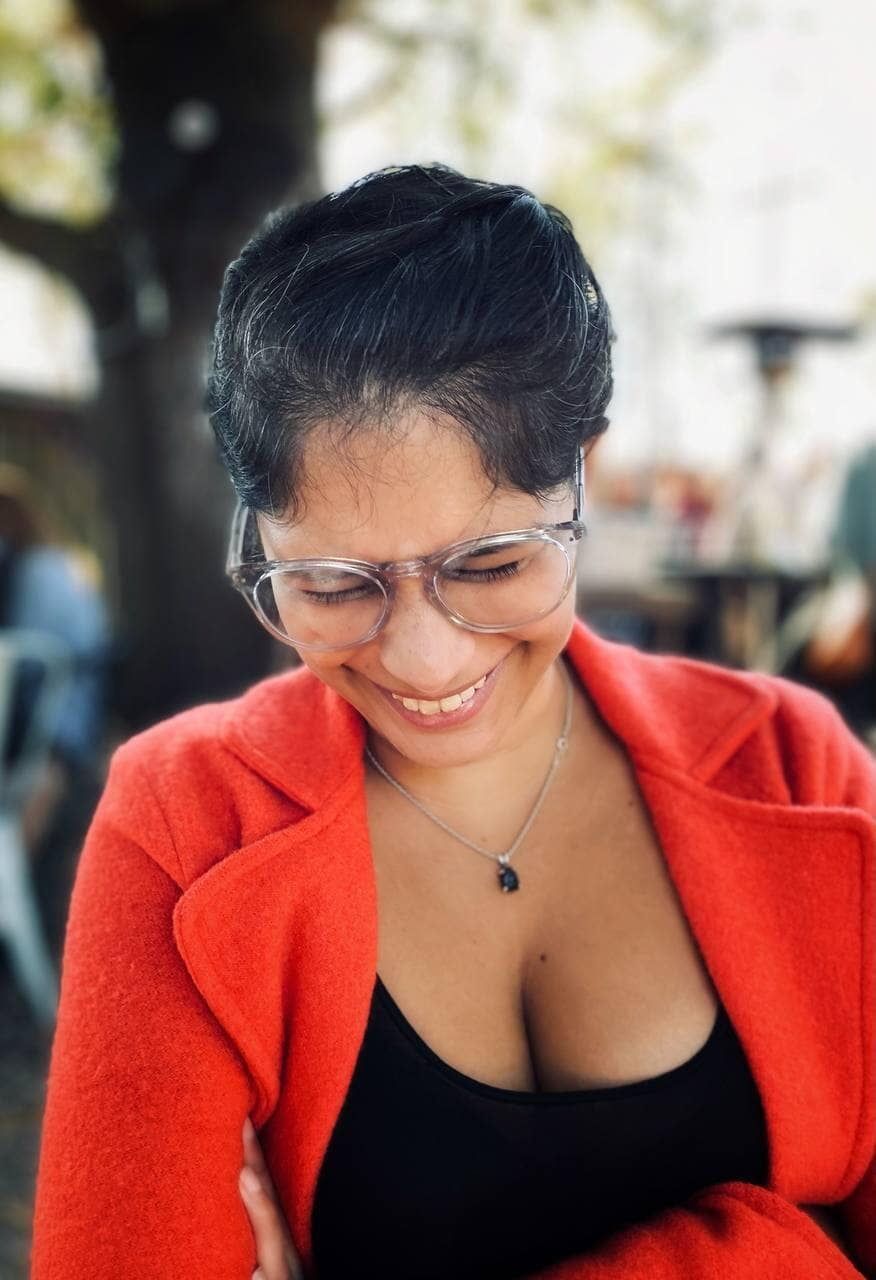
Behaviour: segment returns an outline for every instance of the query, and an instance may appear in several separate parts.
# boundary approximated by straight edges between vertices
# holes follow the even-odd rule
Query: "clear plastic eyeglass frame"
[[[426,557],[382,564],[346,558],[302,558],[287,560],[271,560],[252,554],[256,524],[254,512],[238,501],[232,522],[226,562],[226,574],[234,588],[242,594],[260,622],[276,639],[296,649],[327,651],[354,648],[371,641],[388,621],[394,603],[396,582],[403,577],[422,577],[426,595],[431,604],[454,624],[467,630],[484,633],[495,633],[536,621],[557,609],[567,595],[575,575],[575,550],[587,530],[582,517],[585,501],[583,451],[579,449],[576,455],[574,483],[575,501],[572,519],[563,522],[541,524],[454,543]],[[534,539],[558,546],[566,558],[566,574],[560,592],[542,611],[529,617],[491,625],[470,622],[454,611],[442,598],[436,579],[447,562],[466,554]],[[326,569],[368,576],[378,583],[385,595],[380,616],[368,632],[356,641],[342,644],[314,644],[293,640],[276,626],[259,604],[258,589],[262,581],[283,570],[317,571]]]

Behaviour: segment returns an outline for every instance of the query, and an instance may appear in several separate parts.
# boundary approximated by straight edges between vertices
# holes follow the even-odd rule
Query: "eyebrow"
[[[520,524],[492,531],[456,538],[429,553],[404,557],[400,559],[377,561],[363,556],[341,555],[324,553],[308,555],[282,556],[281,560],[314,559],[322,559],[366,563],[384,571],[392,564],[428,560],[444,551],[457,545],[512,533],[523,530],[536,529],[552,522],[544,520],[528,524]],[[489,555],[492,548],[484,548],[472,553],[476,555]]]
[[[536,528],[558,522],[542,509],[525,517],[521,516],[513,523],[507,523],[502,527],[461,534],[431,552],[389,560],[379,561],[365,556],[319,550],[280,554],[273,558],[279,561],[309,559],[323,559],[356,561],[374,566],[382,570],[399,560],[414,560],[429,559],[439,552],[458,544],[496,536],[524,529]],[[486,523],[493,522],[489,516]]]

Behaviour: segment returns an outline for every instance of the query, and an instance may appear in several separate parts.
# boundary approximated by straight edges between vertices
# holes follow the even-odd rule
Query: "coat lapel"
[[[686,916],[707,967],[743,1045],[765,1108],[769,1151],[769,1187],[795,1203],[820,1203],[845,1196],[859,1179],[873,1153],[872,1009],[873,1005],[873,823],[847,810],[777,807],[722,795],[698,782],[639,761],[638,778]]]
[[[756,754],[754,793],[772,792],[772,802],[725,793],[714,785],[720,770],[776,711],[778,698],[772,681],[682,659],[670,662],[601,641],[584,626],[576,626],[568,651],[604,720],[626,746],[684,912],[716,988],[734,1024],[761,1095],[767,1122],[770,1188],[798,1204],[842,1199],[859,1180],[874,1153],[876,1121],[873,1050],[876,983],[876,925],[873,906],[876,877],[876,820],[864,811],[816,805],[789,805],[786,780],[770,776],[766,757]]]
[[[860,1178],[873,1151],[874,835],[876,823],[862,811],[768,803],[725,794],[709,785],[720,768],[773,712],[776,698],[768,682],[687,663],[671,663],[605,642],[577,622],[567,653],[600,713],[628,750],[679,898],[712,979],[735,1025],[763,1099],[767,1119],[771,1188],[800,1204],[842,1198]],[[293,1233],[306,1261],[310,1260],[310,1217],[319,1168],[352,1074],[368,1016],[377,958],[376,893],[367,826],[361,754],[365,731],[357,714],[306,672],[264,681],[245,697],[230,719],[229,745],[259,773],[309,811],[302,820],[233,852],[196,879],[181,897],[174,913],[174,937],[192,978],[255,1081],[253,1110]]]

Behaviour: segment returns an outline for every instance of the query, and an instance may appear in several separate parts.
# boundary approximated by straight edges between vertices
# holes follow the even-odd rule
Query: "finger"
[[[273,1208],[273,1221],[266,1216],[260,1219],[259,1223],[268,1253],[273,1252],[275,1240],[281,1240],[287,1268],[282,1274],[284,1280],[287,1275],[294,1280],[303,1280],[303,1273],[298,1256],[291,1241],[273,1181],[251,1118],[247,1114],[243,1124],[243,1138],[245,1165],[256,1173],[259,1188],[254,1192],[253,1207],[257,1211],[260,1204],[259,1197],[267,1196]],[[274,1280],[273,1275],[267,1274],[263,1280]],[[247,1196],[243,1199],[249,1209]],[[252,1221],[254,1213],[249,1213]],[[257,1224],[253,1221],[254,1231]]]
[[[274,1202],[278,1203],[276,1192],[273,1183],[258,1137],[248,1115],[243,1124],[243,1145],[244,1165],[254,1170],[267,1193]]]
[[[282,1216],[275,1202],[266,1192],[265,1188],[251,1170],[245,1168],[241,1171],[240,1184],[241,1194],[252,1224],[256,1247],[257,1260],[266,1280],[302,1280],[302,1273],[298,1257],[290,1239]],[[253,1183],[248,1174],[256,1179]]]

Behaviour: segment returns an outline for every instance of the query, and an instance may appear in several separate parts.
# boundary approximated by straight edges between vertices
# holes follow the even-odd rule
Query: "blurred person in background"
[[[833,539],[833,547],[839,555],[854,563],[867,580],[871,596],[876,601],[876,441],[872,441],[852,459],[847,472],[839,506],[837,523]]]
[[[828,690],[850,724],[860,735],[871,739],[876,729],[876,441],[855,454],[847,468],[837,506],[830,546],[835,578],[825,597],[825,603],[803,656],[803,674]]]
[[[855,566],[863,579],[868,595],[868,612],[863,612],[859,623],[860,669],[847,701],[849,718],[871,730],[876,726],[876,441],[872,441],[852,460],[847,473],[838,512],[838,518],[833,540],[834,553],[842,560]]]
[[[6,463],[0,467],[0,628],[44,633],[61,642],[70,664],[69,680],[57,712],[48,761],[39,784],[34,788],[23,818],[25,840],[32,853],[38,850],[40,841],[66,788],[91,778],[97,766],[103,733],[106,666],[110,649],[110,626],[94,562],[83,550],[65,544],[55,533],[34,492],[33,484],[22,470]],[[26,664],[20,669],[12,707],[11,722],[4,750],[6,761],[14,759],[22,743],[40,680],[39,666]]]
[[[225,272],[208,394],[213,427],[238,497],[227,571],[262,625],[304,662],[228,702],[183,711],[118,749],[76,873],[46,1102],[34,1215],[32,1280],[241,1280],[288,1277],[483,1280],[526,1275],[572,1280],[775,1275],[853,1277],[876,1266],[876,1186],[872,896],[876,769],[826,699],[792,683],[608,642],[573,615],[576,557],[585,553],[584,456],[607,424],[613,334],[608,304],[564,214],[519,186],[474,180],[444,166],[398,165],[269,219]]]

